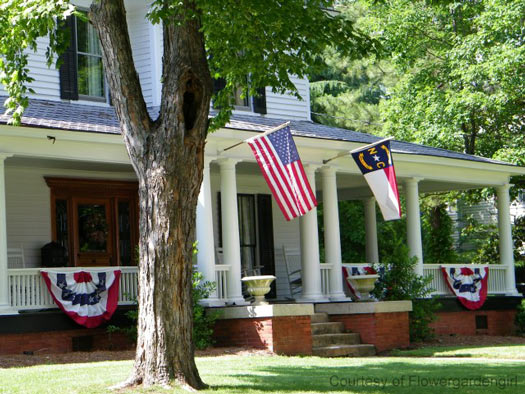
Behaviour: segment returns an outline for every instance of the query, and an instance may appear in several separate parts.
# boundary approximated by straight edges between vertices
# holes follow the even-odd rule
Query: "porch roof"
[[[32,99],[22,118],[22,125],[30,127],[108,134],[120,134],[119,124],[113,107],[79,104],[67,102]],[[382,138],[370,134],[318,124],[310,121],[292,120],[291,125],[292,134],[296,136],[319,139],[369,144],[379,140]],[[396,153],[439,157],[502,165],[515,166],[508,163],[486,158],[418,144],[394,140],[391,144],[392,150]],[[262,116],[234,114],[225,128],[229,129],[256,132],[263,132],[285,122],[286,120]],[[5,108],[0,106],[0,124],[6,124],[10,117],[5,114]],[[154,119],[159,108],[149,108],[150,114]],[[0,97],[0,101],[4,101],[5,97]]]

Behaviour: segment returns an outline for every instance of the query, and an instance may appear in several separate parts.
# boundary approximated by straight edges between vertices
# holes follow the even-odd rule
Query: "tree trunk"
[[[103,62],[113,101],[130,157],[139,181],[140,221],[139,308],[137,349],[133,373],[123,385],[140,384],[148,385],[156,384],[167,385],[174,379],[183,386],[198,389],[206,387],[199,376],[194,360],[192,294],[192,262],[195,233],[196,205],[202,179],[205,140],[208,126],[208,116],[212,87],[200,26],[196,18],[188,19],[177,25],[172,17],[163,21],[164,36],[163,83],[160,114],[156,121],[152,121],[148,114],[133,61],[127,28],[123,0],[101,0],[91,6],[90,18],[98,32],[103,49]],[[192,1],[187,1],[184,10],[193,9]]]

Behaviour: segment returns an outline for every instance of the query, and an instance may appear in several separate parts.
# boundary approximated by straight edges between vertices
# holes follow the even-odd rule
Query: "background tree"
[[[103,64],[113,103],[128,152],[139,183],[140,221],[139,305],[137,350],[133,372],[126,384],[168,384],[173,378],[183,385],[198,389],[204,387],[194,362],[194,347],[192,341],[191,280],[196,204],[202,178],[205,139],[210,125],[208,117],[212,92],[212,78],[226,78],[226,88],[215,97],[220,113],[212,120],[211,129],[224,125],[231,113],[233,88],[241,87],[244,94],[255,94],[258,88],[270,86],[277,92],[289,91],[298,94],[288,75],[293,74],[303,77],[308,67],[321,64],[317,57],[328,44],[338,44],[342,53],[361,53],[371,42],[342,17],[330,15],[326,10],[331,2],[324,0],[289,0],[285,1],[227,0],[218,2],[205,0],[153,0],[148,17],[151,21],[162,25],[163,33],[162,87],[160,113],[155,120],[149,116],[133,61],[123,0],[98,0],[92,4],[88,17],[98,32],[103,50]],[[36,37],[49,35],[50,43],[47,54],[49,63],[65,48],[66,35],[56,26],[74,11],[74,7],[64,0],[9,0],[0,4],[0,50],[2,81],[10,96],[5,106],[13,113],[13,123],[19,123],[27,103],[28,83],[27,50],[36,48]]]

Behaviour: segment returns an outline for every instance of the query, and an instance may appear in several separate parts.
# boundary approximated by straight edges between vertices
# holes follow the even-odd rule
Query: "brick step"
[[[311,323],[320,323],[329,322],[329,318],[327,313],[314,313],[314,314],[310,316],[311,320]]]
[[[359,357],[374,356],[376,353],[375,346],[367,344],[356,344],[352,345],[335,345],[319,347],[314,347],[312,350],[312,355],[320,357]]]
[[[344,327],[343,323],[341,322],[323,322],[321,323],[312,323],[311,325],[311,329],[312,335],[326,334],[337,333],[343,333]]]
[[[350,345],[361,344],[360,334],[356,333],[337,333],[335,334],[326,334],[312,335],[312,339],[313,347],[320,347],[334,345]]]

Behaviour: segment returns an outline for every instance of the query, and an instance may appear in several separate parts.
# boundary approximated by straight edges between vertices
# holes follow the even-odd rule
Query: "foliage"
[[[523,149],[525,142],[523,107],[523,92],[525,88],[525,77],[523,35],[523,16],[525,12],[525,3],[521,0],[485,0],[462,2],[430,2],[425,0],[376,2],[373,11],[373,30],[377,33],[385,51],[404,75],[392,93],[390,100],[383,102],[385,124],[384,133],[392,133],[400,139],[495,158],[504,158],[513,163],[524,163]]]
[[[309,75],[312,118],[315,122],[338,127],[376,134],[381,130],[382,124],[378,103],[382,100],[388,98],[391,89],[398,77],[395,72],[391,61],[387,59],[380,59],[374,54],[367,56],[346,56],[332,46],[324,51],[322,58],[325,64],[323,68],[312,70]],[[343,18],[353,22],[357,28],[365,29],[367,21],[368,7],[366,1],[354,1],[350,2],[341,2],[338,9]]]
[[[193,290],[192,294],[193,300],[193,341],[197,349],[205,349],[213,344],[213,339],[212,337],[214,325],[217,317],[217,313],[206,313],[206,309],[201,305],[200,301],[208,297],[215,288],[215,283],[211,282],[203,281],[203,275],[199,272],[194,272],[192,280]],[[136,342],[137,336],[138,309],[133,309],[126,312],[125,315],[131,324],[123,326],[108,325],[106,330],[110,333],[115,332],[123,332],[131,341]],[[134,299],[135,305],[138,300]]]
[[[376,284],[373,294],[377,299],[386,301],[401,300],[412,300],[413,310],[410,314],[410,324],[409,328],[411,341],[423,341],[432,339],[433,335],[433,331],[429,325],[436,318],[434,313],[440,305],[434,300],[428,297],[432,290],[429,286],[431,281],[431,277],[420,277],[415,273],[416,257],[410,258],[408,247],[401,237],[393,238],[391,253],[383,255],[382,260],[377,269],[380,274],[380,278]]]
[[[193,338],[196,349],[205,349],[213,344],[213,337],[212,339],[214,325],[218,314],[211,312],[206,313],[206,310],[200,301],[208,297],[214,290],[216,285],[212,282],[207,282],[203,281],[203,275],[197,271],[193,275],[193,291],[192,295],[193,299]]]
[[[447,205],[439,198],[432,196],[422,199],[422,215],[421,219],[422,227],[423,255],[424,253],[425,263],[434,264],[454,264],[457,260],[457,254],[454,248],[454,242],[452,235],[454,228],[454,224],[447,210]]]
[[[515,322],[517,326],[518,330],[519,333],[524,334],[525,334],[525,301],[523,298],[517,308],[517,313],[515,317]]]

